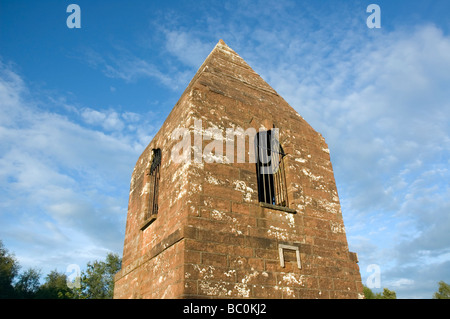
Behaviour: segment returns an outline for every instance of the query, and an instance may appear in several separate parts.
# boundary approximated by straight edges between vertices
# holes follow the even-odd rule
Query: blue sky
[[[64,272],[71,263],[84,267],[88,261],[104,258],[108,252],[122,253],[131,172],[138,157],[160,126],[203,61],[221,38],[242,57],[324,137],[329,145],[350,248],[358,253],[363,283],[372,273],[370,264],[379,265],[382,286],[396,291],[399,298],[430,298],[441,279],[450,284],[450,190],[449,186],[450,132],[450,25],[448,1],[99,1],[0,1],[0,238],[25,268],[38,267],[45,274],[54,269]],[[373,2],[381,7],[381,29],[368,29],[366,7]],[[73,2],[81,7],[81,29],[68,29],[66,8]]]

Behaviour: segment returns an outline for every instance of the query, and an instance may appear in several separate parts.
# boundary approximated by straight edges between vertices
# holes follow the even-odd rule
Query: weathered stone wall
[[[187,222],[187,213],[190,195],[193,193],[190,189],[191,164],[185,162],[177,163],[171,159],[171,151],[178,141],[171,139],[172,132],[178,127],[190,127],[189,109],[189,94],[181,98],[168,117],[160,130],[142,154],[138,160],[132,174],[122,262],[122,268],[116,276],[115,298],[169,298],[180,295],[183,287],[183,243],[179,241],[180,231]],[[160,171],[158,206],[158,218],[146,228],[141,230],[144,220],[145,211],[148,209],[149,193],[148,173],[151,162],[151,152],[152,148],[160,148],[162,155]]]
[[[354,254],[349,252],[342,215],[328,148],[323,138],[233,51],[220,41],[205,61],[156,136],[138,160],[132,177],[122,269],[116,276],[115,298],[171,298],[194,297],[267,298],[357,298],[362,296],[361,278]],[[245,163],[239,163],[238,154],[242,154],[237,141],[246,129],[279,128],[281,143],[287,155],[284,160],[290,211],[265,207],[258,202],[256,168],[254,162],[249,163],[248,151],[252,148],[246,137]],[[139,230],[146,203],[145,173],[151,149],[157,147],[162,149],[161,173],[158,217],[147,229]],[[195,163],[193,155],[190,162],[176,163],[171,159],[172,148],[180,141],[169,138],[176,127],[187,127],[191,136],[191,148],[194,153],[202,145],[202,163]],[[196,144],[194,134],[206,136],[212,127],[223,133],[223,156],[217,156],[217,149],[210,153],[206,152],[211,139]],[[298,248],[302,267],[298,269],[296,251],[284,249],[285,266],[280,265],[279,244]],[[227,128],[237,133],[232,155],[227,147]]]

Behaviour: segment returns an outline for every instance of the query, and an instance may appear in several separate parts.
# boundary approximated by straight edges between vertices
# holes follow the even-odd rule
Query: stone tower
[[[115,277],[115,298],[316,298],[358,298],[362,296],[362,285],[356,254],[349,252],[342,215],[328,148],[323,138],[237,54],[220,40],[201,66],[160,129],[138,160],[132,174],[122,264],[122,268]]]

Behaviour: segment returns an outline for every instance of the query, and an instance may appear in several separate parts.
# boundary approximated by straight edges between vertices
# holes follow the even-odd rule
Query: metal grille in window
[[[259,201],[268,204],[286,207],[288,206],[287,193],[285,178],[285,173],[283,159],[286,154],[284,152],[278,140],[274,130],[270,130],[257,133],[255,142],[256,148],[256,163]]]
[[[158,214],[158,201],[159,183],[160,171],[161,155],[161,151],[158,147],[158,149],[152,149],[152,161],[150,169],[148,173],[149,177],[149,196],[148,209],[146,213],[145,220],[152,218],[152,216]]]

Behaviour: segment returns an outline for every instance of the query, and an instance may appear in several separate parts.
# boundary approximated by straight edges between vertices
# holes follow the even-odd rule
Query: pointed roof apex
[[[212,87],[215,85],[211,80],[211,76],[229,79],[234,79],[234,81],[241,82],[241,84],[234,83],[234,85],[245,85],[278,95],[276,91],[271,87],[232,49],[221,39],[220,39],[214,48],[204,61],[188,85],[183,94],[185,94],[199,78],[203,78],[202,84]]]
[[[220,39],[214,48],[211,52],[210,55],[214,53],[212,52],[221,52],[218,54],[224,54],[234,56],[234,59],[241,60],[242,63],[246,64],[246,62],[232,49],[222,40],[224,39]]]
[[[220,39],[216,45],[214,49],[219,48],[224,48],[230,50],[232,49],[221,39]]]

